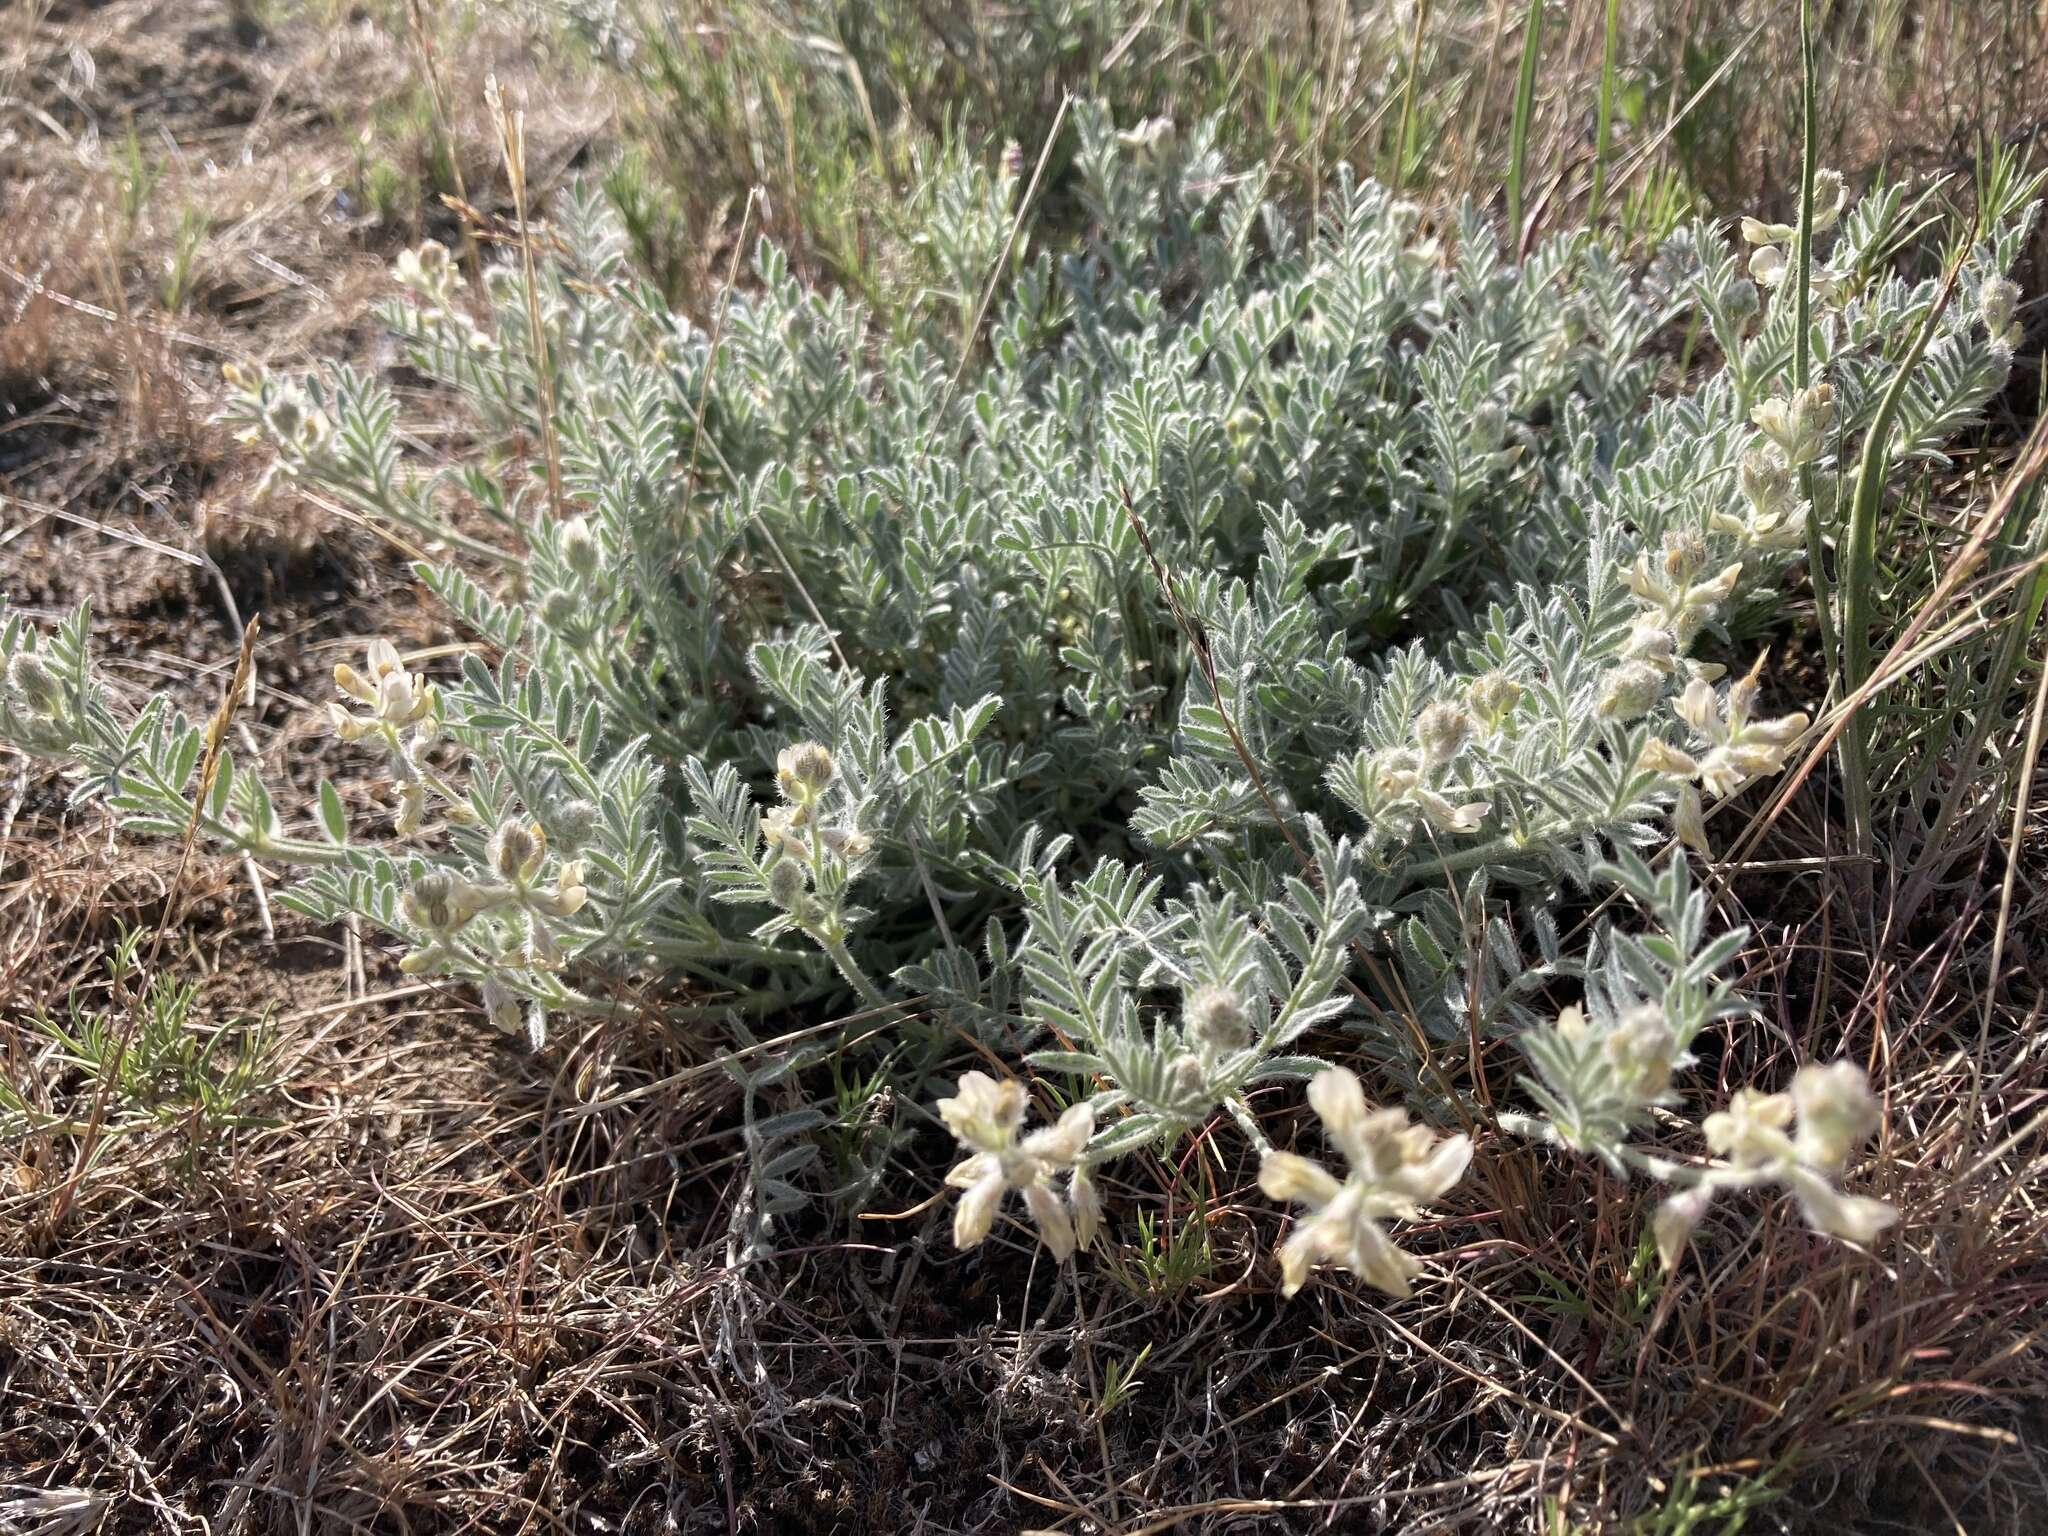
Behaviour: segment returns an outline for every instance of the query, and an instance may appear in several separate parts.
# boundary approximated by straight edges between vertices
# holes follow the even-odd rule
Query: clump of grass
[[[122,932],[106,958],[106,975],[93,994],[74,986],[61,1011],[37,1010],[28,1018],[25,1037],[14,1041],[18,1075],[0,1076],[0,1133],[17,1138],[60,1138],[91,1147],[94,1155],[125,1137],[170,1131],[187,1166],[231,1131],[277,1124],[257,1108],[275,1085],[274,1039],[262,1022],[205,1027],[195,1013],[199,984],[164,966],[149,968],[143,946],[151,933],[135,927]]]

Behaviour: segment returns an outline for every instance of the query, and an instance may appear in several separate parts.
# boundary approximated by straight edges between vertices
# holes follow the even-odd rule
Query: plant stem
[[[849,951],[842,939],[819,932],[813,932],[813,936],[844,977],[870,1006],[885,1009],[892,1007],[888,998],[883,994]]]

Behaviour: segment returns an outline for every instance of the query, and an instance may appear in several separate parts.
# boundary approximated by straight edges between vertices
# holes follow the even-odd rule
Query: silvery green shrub
[[[1425,234],[1419,211],[1375,184],[1342,178],[1305,229],[1219,160],[1207,131],[1120,133],[1097,107],[1078,112],[1075,174],[1090,233],[1067,249],[1011,250],[1018,178],[953,164],[928,241],[959,284],[921,335],[879,337],[845,296],[805,288],[769,246],[708,328],[671,313],[631,272],[601,203],[572,195],[535,294],[502,265],[475,291],[438,246],[407,254],[384,317],[416,367],[464,401],[493,452],[442,465],[409,450],[391,391],[349,367],[298,380],[231,370],[230,419],[294,481],[439,550],[416,570],[479,648],[430,682],[386,644],[337,674],[336,729],[385,766],[392,817],[352,826],[330,786],[306,812],[281,811],[254,772],[224,760],[199,811],[214,842],[304,871],[286,900],[314,920],[366,919],[405,946],[405,968],[473,982],[492,1022],[544,1042],[550,1016],[612,1012],[625,983],[679,977],[719,1000],[738,1041],[767,1014],[859,1012],[920,1095],[961,1036],[1031,1066],[1077,1113],[1025,1135],[1023,1095],[973,1073],[938,1108],[968,1149],[960,1237],[977,1241],[1014,1190],[1061,1255],[1102,1224],[1091,1168],[1226,1115],[1268,1156],[1267,1192],[1310,1208],[1283,1258],[1290,1290],[1320,1261],[1401,1290],[1414,1270],[1380,1228],[1447,1190],[1472,1149],[1365,1103],[1355,1067],[1442,1124],[1472,1117],[1428,1043],[1510,1035],[1531,1069],[1510,1129],[1681,1184],[1658,1235],[1672,1253],[1713,1191],[1762,1182],[1790,1188],[1819,1227],[1868,1241],[1884,1222],[1833,1186],[1872,1117],[1836,1068],[1707,1120],[1725,1164],[1685,1168],[1630,1148],[1655,1111],[1676,1107],[1692,1041],[1743,1012],[1719,971],[1742,935],[1713,932],[1672,837],[1704,851],[1708,804],[1782,768],[1808,724],[1708,658],[1748,659],[1800,577],[1810,523],[1830,536],[1870,413],[1939,289],[1891,267],[1919,207],[1899,187],[1823,201],[1812,296],[1814,387],[1793,390],[1788,230],[1748,220],[1749,253],[1700,223],[1634,267],[1582,230],[1511,261],[1472,207]],[[181,832],[202,752],[200,728],[159,700],[128,718],[91,674],[84,613],[44,635],[7,617],[0,737],[76,765],[79,787],[142,831]],[[1961,289],[1911,378],[1892,463],[1936,457],[2006,377],[2012,262],[2035,212],[2019,197],[1986,213]],[[1350,1175],[1271,1150],[1251,1090],[1300,1079]],[[753,1137],[758,1202],[773,1213],[824,1181],[807,1149]],[[1573,950],[1550,918],[1556,897],[1613,885],[1649,926],[1603,921]],[[1557,981],[1586,1000],[1554,1015],[1541,998]],[[991,270],[984,334],[961,344]]]

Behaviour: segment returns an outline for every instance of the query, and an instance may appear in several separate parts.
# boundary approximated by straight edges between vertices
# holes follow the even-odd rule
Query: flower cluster
[[[301,385],[275,378],[261,369],[230,360],[221,366],[224,379],[240,398],[244,425],[236,435],[241,442],[268,446],[275,455],[258,485],[258,493],[266,492],[281,478],[297,478],[329,468],[334,456],[335,425],[323,406]]]
[[[1775,289],[1784,285],[1790,269],[1789,249],[1799,234],[1796,226],[1745,217],[1739,222],[1744,240],[1754,248],[1749,263],[1750,275],[1764,288]],[[1823,168],[1815,177],[1813,233],[1817,236],[1835,227],[1848,202],[1847,188],[1841,173]],[[1838,292],[1846,274],[1816,262],[1811,273],[1814,292],[1825,298]]]
[[[1623,573],[1624,584],[1642,607],[1642,614],[1630,636],[1628,655],[1648,661],[1669,672],[1675,655],[1682,655],[1734,590],[1743,568],[1739,562],[1729,563],[1710,577],[1705,574],[1710,549],[1698,534],[1675,530],[1665,535],[1660,556],[1654,561],[1646,550]]]
[[[397,791],[398,808],[393,829],[403,838],[421,830],[432,775],[423,755],[439,731],[438,695],[434,686],[408,670],[394,644],[380,637],[369,644],[365,673],[341,662],[335,666],[332,678],[346,700],[360,708],[360,713],[341,703],[329,703],[329,717],[338,736],[345,742],[376,742],[388,749]]]
[[[1136,163],[1148,168],[1157,166],[1171,156],[1178,139],[1176,125],[1170,117],[1157,116],[1142,120],[1131,128],[1118,133],[1117,140],[1120,146],[1131,154]]]
[[[1023,1083],[1011,1078],[999,1083],[986,1073],[971,1070],[959,1079],[956,1096],[938,1101],[939,1117],[971,1154],[947,1173],[946,1184],[963,1191],[955,1212],[953,1235],[957,1247],[974,1247],[987,1237],[1005,1194],[1020,1192],[1047,1248],[1060,1261],[1091,1245],[1100,1225],[1101,1205],[1082,1157],[1094,1132],[1094,1108],[1084,1101],[1066,1110],[1053,1125],[1019,1137],[1027,1102]],[[1054,1182],[1060,1173],[1068,1177],[1064,1199]]]
[[[1756,403],[1750,415],[1754,424],[1776,450],[1784,467],[1795,471],[1816,462],[1826,454],[1835,424],[1833,390],[1827,383],[1820,383],[1784,396],[1774,396]]]
[[[1682,841],[1699,852],[1708,853],[1701,791],[1717,799],[1732,795],[1751,780],[1782,771],[1788,753],[1806,731],[1810,718],[1802,711],[1771,719],[1755,719],[1762,656],[1747,675],[1718,695],[1711,681],[1696,677],[1680,695],[1675,710],[1706,748],[1690,754],[1655,736],[1644,744],[1639,765],[1650,771],[1682,781],[1674,824]]]
[[[1807,1222],[1819,1232],[1866,1245],[1896,1221],[1897,1209],[1885,1201],[1842,1193],[1835,1184],[1855,1152],[1881,1124],[1882,1114],[1862,1069],[1840,1059],[1825,1066],[1810,1064],[1797,1071],[1788,1092],[1770,1093],[1740,1088],[1726,1109],[1708,1116],[1702,1127],[1710,1149],[1728,1160],[1661,1205],[1653,1227],[1666,1267],[1675,1264],[1694,1227],[1718,1192],[1776,1183],[1793,1195]]]
[[[418,942],[399,962],[408,975],[443,973],[478,976],[487,1018],[502,1031],[513,1032],[521,1025],[521,990],[514,986],[512,972],[549,972],[561,967],[564,955],[561,925],[581,911],[589,900],[584,859],[560,860],[551,879],[546,876],[547,838],[539,822],[515,817],[498,824],[485,847],[486,878],[477,878],[451,867],[432,868],[417,876],[400,897],[400,912],[417,932]],[[537,999],[525,1005],[525,1027],[533,1039],[545,1038],[545,1013]]]
[[[1458,1182],[1471,1158],[1471,1139],[1461,1134],[1439,1140],[1427,1126],[1411,1125],[1403,1108],[1368,1110],[1360,1080],[1347,1069],[1332,1066],[1318,1073],[1308,1086],[1308,1101],[1349,1166],[1342,1182],[1309,1158],[1279,1151],[1266,1152],[1259,1171],[1260,1189],[1271,1199],[1302,1204],[1309,1210],[1279,1249],[1284,1294],[1291,1297],[1301,1289],[1313,1264],[1328,1263],[1348,1270],[1387,1294],[1405,1298],[1422,1263],[1393,1244],[1381,1223],[1388,1218],[1415,1219],[1422,1205],[1438,1198]]]
[[[416,296],[424,324],[451,328],[470,351],[487,354],[495,349],[495,343],[457,303],[457,294],[467,286],[447,248],[438,242],[429,239],[416,248],[400,252],[393,265],[393,276],[400,287]]]
[[[1490,800],[1470,797],[1484,793],[1483,787],[1465,781],[1452,769],[1473,739],[1477,725],[1473,713],[1458,703],[1440,699],[1421,710],[1414,720],[1410,744],[1391,748],[1359,759],[1352,773],[1340,779],[1333,771],[1332,784],[1369,823],[1374,845],[1404,843],[1422,827],[1439,834],[1467,834],[1477,830],[1491,809]],[[1503,677],[1483,690],[1490,718],[1501,718],[1514,707],[1508,692],[1519,686]]]
[[[1738,467],[1738,486],[1747,511],[1740,514],[1722,508],[1710,516],[1712,530],[1730,535],[1745,545],[1770,550],[1794,550],[1802,544],[1810,504],[1798,496],[1793,470],[1778,447],[1767,441],[1748,449]]]
[[[1550,1029],[1531,1033],[1522,1044],[1539,1070],[1557,1141],[1583,1152],[1605,1154],[1641,1123],[1650,1109],[1674,1103],[1672,1074],[1691,1062],[1662,1005],[1649,1000],[1590,1022],[1584,1009],[1575,1005],[1562,1009]]]
[[[872,852],[872,841],[842,814],[835,816],[830,792],[841,777],[831,753],[817,743],[805,741],[779,751],[775,781],[784,801],[759,819],[769,883],[777,904],[804,923],[818,922],[828,916],[813,897],[842,887],[854,864]]]

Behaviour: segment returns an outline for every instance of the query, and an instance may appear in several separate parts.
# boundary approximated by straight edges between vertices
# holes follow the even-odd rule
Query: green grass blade
[[[1620,0],[1608,0],[1605,13],[1601,75],[1598,100],[1594,170],[1586,218],[1589,226],[1596,224],[1601,208],[1607,175],[1607,164],[1611,149],[1611,132],[1618,54]]]
[[[1523,196],[1536,71],[1540,53],[1544,0],[1530,0],[1525,16],[1523,46],[1513,103],[1510,156],[1506,182],[1506,222],[1508,239],[1512,248],[1519,252],[1522,232]]]

